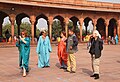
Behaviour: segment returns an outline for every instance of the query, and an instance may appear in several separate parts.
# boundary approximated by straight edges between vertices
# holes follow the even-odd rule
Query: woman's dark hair
[[[60,32],[65,36],[66,36],[66,32],[64,31]]]
[[[68,29],[73,32],[74,32],[74,27]]]
[[[48,33],[46,32],[48,31],[45,30],[41,31],[40,35],[43,35],[43,33]]]
[[[28,38],[28,34],[26,30],[24,30],[21,32],[21,36],[23,32],[24,33],[26,38],[27,36]]]
[[[39,35],[40,36],[44,35],[43,34],[43,31],[41,31]]]

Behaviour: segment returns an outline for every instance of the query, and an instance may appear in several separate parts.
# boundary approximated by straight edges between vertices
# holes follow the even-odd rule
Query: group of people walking
[[[109,36],[108,39],[108,45],[113,44],[117,45],[119,41],[118,35],[116,33],[115,37],[113,37]]]
[[[75,34],[74,33],[74,29],[69,29],[69,36],[70,37],[66,38],[66,33],[65,32],[61,32],[61,37],[62,37],[59,43],[58,44],[58,56],[61,66],[61,68],[66,69],[66,72],[75,73],[76,71],[76,61],[74,53],[76,53],[78,50],[77,46],[78,44],[78,40]]]
[[[78,50],[78,40],[74,32],[74,31],[73,27],[72,29],[69,29],[69,35],[67,39],[66,34],[63,30],[61,33],[61,38],[59,42],[58,43],[58,58],[61,66],[60,69],[65,69],[65,72],[76,73],[76,59],[75,54]],[[30,39],[27,35],[27,32],[24,30],[25,31],[21,32],[21,35],[18,40],[17,38],[16,46],[18,47],[19,53],[19,65],[22,70],[23,74],[23,77],[25,77],[29,71],[29,62],[30,46]],[[38,55],[38,66],[39,68],[43,68],[50,67],[50,53],[52,50],[49,38],[47,35],[47,31],[43,30],[45,31],[42,31],[41,36],[39,38],[37,46],[36,51]],[[93,32],[93,37],[91,45],[89,52],[91,54],[92,62],[93,75],[90,77],[95,77],[95,79],[99,79],[99,63],[101,55],[101,52],[103,48],[103,42],[101,38],[98,36],[100,35],[98,31],[96,30],[94,31]]]

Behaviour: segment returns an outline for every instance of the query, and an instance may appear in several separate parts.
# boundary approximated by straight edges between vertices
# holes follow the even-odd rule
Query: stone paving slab
[[[100,78],[99,80],[95,80],[89,76],[92,74],[91,67],[91,62],[90,55],[87,50],[85,45],[79,45],[79,51],[74,55],[76,55],[77,65],[77,70],[75,74],[72,74],[64,72],[64,70],[58,68],[60,67],[57,55],[57,45],[56,47],[53,43],[52,47],[52,51],[53,50],[50,57],[50,64],[51,64],[50,68],[46,68],[42,69],[37,67],[37,60],[36,47],[31,47],[30,62],[30,68],[31,68],[30,72],[27,77],[22,77],[22,75],[18,66],[18,51],[16,47],[0,48],[0,82],[120,82],[120,45],[106,45],[104,46],[104,50],[101,59],[100,65],[100,69],[101,75],[100,73]]]

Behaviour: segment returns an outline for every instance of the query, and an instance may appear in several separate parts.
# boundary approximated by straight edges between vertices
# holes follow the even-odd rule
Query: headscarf
[[[100,33],[96,30],[95,30],[92,32],[96,34],[96,37],[97,35],[100,39],[101,37]]]

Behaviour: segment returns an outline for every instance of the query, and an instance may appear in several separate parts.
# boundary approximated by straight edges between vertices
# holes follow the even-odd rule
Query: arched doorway
[[[7,14],[4,12],[0,11],[0,42],[5,42],[6,40],[6,38],[10,38],[11,34],[10,35],[11,31],[11,24],[8,25],[4,24],[8,22],[4,20],[7,18],[9,20],[9,24],[10,22],[9,18],[8,14]],[[8,39],[7,40],[8,42]]]
[[[30,37],[31,35],[31,27],[30,18],[27,14],[23,13],[21,13],[17,15],[16,18],[16,22],[18,29],[17,27],[18,32],[17,30],[18,34],[19,36],[20,34],[20,32],[25,29],[26,29],[29,34]],[[25,21],[25,22],[24,23],[24,21]]]
[[[2,35],[5,41],[6,38],[6,42],[9,42],[7,38],[10,37],[8,38],[12,37],[11,34],[12,36],[11,31],[11,22],[9,16],[7,16],[6,18],[5,16],[2,26]],[[3,40],[3,42],[4,42],[4,41]]]
[[[61,37],[60,36],[61,31],[65,31],[65,27],[64,18],[62,16],[58,15],[57,17],[56,15],[53,19],[52,30],[52,40],[55,41],[56,41],[57,37]]]
[[[69,21],[68,28],[69,29],[74,27],[74,30],[77,37],[80,42],[80,23],[78,18],[74,16],[72,17],[71,17]]]
[[[94,27],[93,26],[93,22],[91,18],[90,17],[86,17],[84,20],[83,26],[81,27],[83,27],[82,30],[82,40],[86,41],[85,40],[85,38],[84,37],[89,34],[92,34]]]
[[[49,27],[48,17],[43,14],[40,14],[40,15],[36,17],[36,19],[34,27],[35,29],[34,30],[34,34],[37,39],[39,38],[40,34],[41,31],[46,30],[48,31],[48,35],[49,33],[49,29],[48,25]]]
[[[115,36],[117,33],[117,23],[116,19],[112,18],[109,22],[108,29],[108,36],[115,37]]]
[[[96,30],[98,30],[101,36],[101,38],[102,36],[104,40],[106,37],[106,27],[105,20],[103,18],[99,18],[97,21],[96,28]]]
[[[92,33],[93,29],[93,23],[91,18],[87,17],[84,19],[84,23],[85,29],[84,27],[83,32],[86,36],[88,33]]]
[[[29,37],[31,36],[31,23],[29,18],[28,17],[24,17],[21,21],[20,30],[20,32],[24,30],[24,28],[27,32]]]

